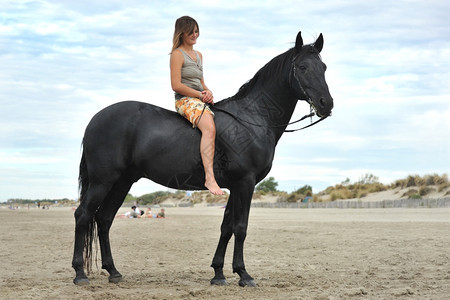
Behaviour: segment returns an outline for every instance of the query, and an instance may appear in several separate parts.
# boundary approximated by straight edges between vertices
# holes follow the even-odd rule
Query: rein
[[[302,130],[310,127],[322,121],[328,117],[328,116],[321,117],[318,121],[312,122],[312,117],[317,114],[312,110],[316,110],[312,104],[312,100],[307,94],[296,75],[296,69],[295,62],[299,54],[296,54],[292,60],[292,67],[289,74],[289,84],[292,89],[292,77],[295,78],[302,93],[307,97],[307,101],[310,105],[310,114],[306,115],[295,121],[287,123],[288,124],[271,125],[257,124],[240,118],[234,114],[230,112],[223,109],[212,106],[213,109],[227,114],[234,118],[237,121],[249,124],[253,126],[262,127],[272,128],[283,127],[291,125],[302,121],[307,118],[311,118],[311,124],[304,126],[300,128],[288,130],[285,129],[284,132],[294,132]],[[204,110],[207,105],[205,102],[204,108],[201,115],[203,115]]]
[[[306,115],[295,121],[286,124],[272,125],[258,124],[242,119],[234,114],[226,110],[212,106],[211,108],[214,110],[219,111],[225,113],[229,115],[239,122],[246,123],[250,125],[260,127],[275,128],[288,126],[302,121],[307,118],[311,117],[311,118],[316,114],[313,112],[309,113],[311,114]],[[328,117],[323,117],[318,120],[310,124],[303,127],[297,129],[287,130],[285,128],[284,132],[294,132],[305,129],[314,125],[320,122],[326,118]],[[205,104],[205,108],[206,106],[208,104]]]
[[[323,117],[316,121],[310,124],[300,128],[296,129],[288,130],[284,130],[284,132],[294,132],[305,129],[314,125],[322,121],[328,117],[329,116],[324,116],[326,117]],[[299,121],[300,121],[305,118],[311,115],[311,117],[312,117],[311,113],[310,115],[305,116],[300,119]],[[297,120],[296,122],[298,122]],[[314,113],[313,114],[314,116]]]

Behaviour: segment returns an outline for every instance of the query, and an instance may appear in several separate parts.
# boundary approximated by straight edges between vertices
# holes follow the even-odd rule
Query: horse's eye
[[[306,66],[302,65],[301,66],[300,64],[299,69],[302,73],[305,73],[307,70]]]

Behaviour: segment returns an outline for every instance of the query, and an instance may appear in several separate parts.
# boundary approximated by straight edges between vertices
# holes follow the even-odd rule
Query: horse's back
[[[120,118],[121,122],[125,118],[136,118],[139,114],[160,115],[166,117],[173,118],[178,117],[176,113],[155,105],[147,103],[137,101],[133,101],[124,101],[113,104],[104,108],[97,113],[93,117],[88,125],[88,129],[93,124],[97,125],[96,122],[109,122],[113,118]]]
[[[135,133],[139,132],[138,128],[142,127],[159,128],[170,123],[172,127],[185,127],[186,121],[175,112],[147,103],[136,101],[123,101],[111,105],[101,110],[92,118],[87,127],[85,133],[85,139],[90,138],[91,134],[95,138],[99,137],[98,135],[110,137],[119,137],[126,132],[123,131],[131,130]]]
[[[104,173],[103,169],[121,171],[134,167],[142,171],[143,176],[156,182],[167,186],[174,174],[190,174],[197,173],[201,167],[201,160],[199,151],[200,131],[192,129],[191,124],[177,113],[151,104],[134,101],[127,101],[114,104],[103,109],[94,116],[87,127],[83,141],[84,152],[91,165],[96,172]]]

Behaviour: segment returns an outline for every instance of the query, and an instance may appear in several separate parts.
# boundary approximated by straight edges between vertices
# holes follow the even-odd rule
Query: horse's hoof
[[[90,284],[89,280],[87,279],[89,278],[75,278],[73,281],[75,285],[81,286],[85,286]]]
[[[257,286],[255,281],[253,279],[249,279],[245,280],[241,279],[240,281],[239,279],[239,286],[244,287],[248,286],[249,287],[255,287]]]
[[[227,281],[225,280],[227,279],[218,279],[214,278],[210,281],[211,285],[215,285],[222,286],[228,285]]]
[[[108,279],[110,283],[119,283],[122,279],[122,275],[120,274],[116,274],[109,276]]]

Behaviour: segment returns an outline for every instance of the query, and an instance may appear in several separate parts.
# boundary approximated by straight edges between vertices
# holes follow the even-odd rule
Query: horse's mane
[[[282,69],[285,65],[287,60],[292,58],[292,56],[294,53],[294,48],[292,48],[287,51],[277,56],[270,61],[257,72],[254,77],[241,86],[238,91],[235,95],[229,98],[231,100],[237,100],[243,98],[248,95],[248,93],[252,90],[256,83],[260,78],[262,79],[267,76],[271,74],[280,74]]]
[[[273,76],[273,74],[281,74],[282,69],[284,68],[287,62],[291,62],[295,54],[295,46],[287,51],[277,56],[270,61],[257,72],[254,77],[241,86],[238,91],[235,95],[230,97],[225,100],[238,100],[246,97],[253,88],[258,80],[266,77]],[[304,45],[303,48],[309,47],[311,51],[318,53],[318,51],[313,47],[314,44]]]

